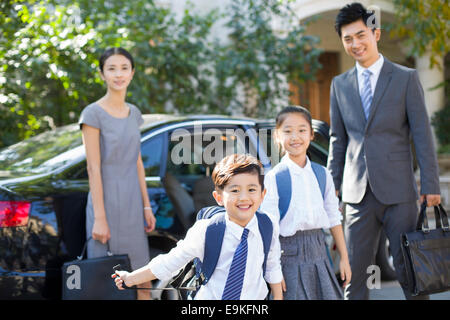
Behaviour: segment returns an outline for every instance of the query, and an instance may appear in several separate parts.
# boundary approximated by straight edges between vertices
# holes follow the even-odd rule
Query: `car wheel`
[[[376,257],[376,264],[380,267],[381,271],[381,278],[384,280],[396,280],[396,275],[395,268],[393,262],[393,257],[391,253],[389,245],[389,241],[384,232],[382,231],[381,235],[378,249]]]

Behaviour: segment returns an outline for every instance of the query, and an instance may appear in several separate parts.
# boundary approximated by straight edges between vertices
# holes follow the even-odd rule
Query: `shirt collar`
[[[377,76],[380,72],[384,62],[384,58],[382,54],[379,54],[379,58],[370,66],[367,68],[362,67],[357,61],[356,63],[356,67],[358,74],[358,76],[362,76],[362,74],[366,69],[372,72],[372,76],[373,75]]]
[[[230,220],[228,213],[226,213],[225,216],[226,223],[226,227],[229,232],[231,232],[232,235],[240,240],[244,229],[245,228]],[[259,232],[259,229],[257,221],[256,212],[255,214],[245,227],[249,230],[249,232],[255,233]]]
[[[306,156],[306,164],[303,168],[296,163],[292,160],[291,160],[287,154],[281,159],[281,162],[286,164],[289,168],[289,169],[294,171],[295,172],[301,172],[306,169],[308,170],[311,169],[311,165],[308,156]]]

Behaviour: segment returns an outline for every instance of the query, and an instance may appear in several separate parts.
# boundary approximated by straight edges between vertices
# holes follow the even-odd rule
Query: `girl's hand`
[[[129,272],[123,271],[116,271],[115,273],[110,276],[114,279],[116,285],[119,290],[123,290],[125,289],[121,286],[125,283],[126,286],[131,286],[127,283],[128,275],[129,277]]]
[[[344,281],[343,286],[344,288],[350,283],[352,275],[351,269],[348,258],[346,259],[341,259],[340,264],[340,272],[341,280]]]
[[[284,278],[283,278],[281,283],[281,287],[283,292],[286,292],[286,284]]]
[[[148,210],[144,210],[144,217],[147,224],[146,228],[145,226],[145,231],[148,232],[154,231],[156,223],[156,219],[151,209],[150,210],[146,209]]]
[[[109,239],[111,238],[110,231],[108,224],[106,220],[107,219],[95,219],[94,222],[92,233],[92,238],[101,242],[102,244],[106,244]]]

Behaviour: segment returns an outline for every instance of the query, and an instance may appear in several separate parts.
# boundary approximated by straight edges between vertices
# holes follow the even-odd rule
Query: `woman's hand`
[[[156,219],[150,207],[150,209],[149,209],[144,209],[144,217],[147,224],[146,228],[145,226],[145,231],[148,232],[154,231],[156,223]]]
[[[92,238],[99,241],[103,244],[106,244],[109,239],[111,238],[110,231],[106,218],[105,219],[99,218],[95,218],[92,233]]]
[[[123,285],[124,284],[129,287],[130,286],[127,280],[128,280],[129,272],[123,271],[116,271],[115,273],[110,276],[114,279],[116,285],[119,290],[124,290]]]
[[[346,258],[340,260],[340,272],[341,280],[344,281],[343,286],[344,288],[350,283],[352,275],[351,269],[348,258],[344,259]]]

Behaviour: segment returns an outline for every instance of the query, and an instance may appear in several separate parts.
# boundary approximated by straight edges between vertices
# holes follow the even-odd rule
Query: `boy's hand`
[[[116,271],[115,273],[110,276],[114,279],[116,285],[119,290],[123,290],[125,289],[121,286],[124,284],[127,286],[129,286],[128,282],[127,284],[127,279],[129,275],[129,272],[125,271]]]
[[[348,259],[341,259],[340,264],[340,272],[341,280],[344,281],[343,286],[344,288],[348,285],[351,280],[352,274],[350,265]]]

